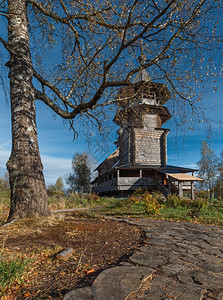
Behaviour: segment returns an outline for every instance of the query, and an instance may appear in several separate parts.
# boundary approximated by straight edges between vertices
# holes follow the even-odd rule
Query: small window
[[[142,177],[154,177],[154,171],[150,170],[142,170]]]
[[[138,170],[120,170],[119,176],[122,177],[140,177],[140,171]]]

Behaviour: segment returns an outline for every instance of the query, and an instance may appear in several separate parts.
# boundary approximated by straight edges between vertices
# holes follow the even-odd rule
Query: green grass
[[[218,225],[222,227],[223,227],[223,206],[213,205],[212,205],[207,209],[202,209],[198,217],[198,220],[202,223],[209,224]]]
[[[27,271],[31,262],[31,260],[30,259],[26,259],[19,257],[8,259],[0,255],[0,294],[3,294],[6,289],[10,288],[10,286],[16,282],[20,283],[24,283],[22,279],[23,274]]]
[[[215,225],[223,227],[223,201],[216,200],[211,204],[205,200],[195,202],[181,201],[172,201],[168,202],[165,198],[162,202],[163,208],[156,214],[149,214],[145,213],[145,207],[143,203],[133,204],[129,205],[124,199],[106,198],[108,199],[103,198],[103,204],[106,206],[99,211],[103,214],[115,216],[129,216],[137,218],[150,218],[168,220],[183,221],[190,222],[194,222],[211,225]]]
[[[85,196],[81,197],[81,196],[75,193],[72,194],[68,196],[49,196],[48,200],[48,204],[50,209],[54,209],[73,208],[77,208],[91,206],[95,207],[93,206],[109,205],[114,198],[105,198],[90,194],[89,196]]]
[[[105,214],[115,216],[129,216],[137,218],[151,218],[160,219],[181,221],[196,222],[215,225],[223,227],[223,200],[214,199],[210,202],[206,199],[201,198],[193,202],[189,201],[185,199],[181,199],[175,195],[172,195],[167,199],[159,194],[155,194],[157,201],[164,206],[158,213],[152,214],[147,214],[145,211],[145,205],[141,202],[135,203],[131,203],[127,200],[122,198],[108,197],[99,197],[93,194],[87,197],[81,197],[77,194],[72,194],[68,197],[62,196],[58,197],[54,196],[49,197],[49,205],[50,209],[55,209],[85,207],[93,208],[96,207],[103,207],[98,210],[98,214]],[[10,193],[7,191],[0,190],[0,212],[4,212],[9,209],[10,197]]]
[[[161,210],[157,216],[159,216],[163,219],[169,220],[167,219],[175,220],[180,221],[178,220],[190,222],[194,220],[193,219],[191,215],[191,211],[189,208],[178,206],[180,207],[165,207]]]

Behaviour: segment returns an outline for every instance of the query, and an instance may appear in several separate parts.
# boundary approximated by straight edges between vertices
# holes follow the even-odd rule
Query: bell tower
[[[114,121],[120,128],[118,131],[119,138],[118,136],[117,146],[119,147],[120,165],[137,165],[160,166],[165,166],[167,162],[167,135],[169,131],[168,129],[163,129],[162,125],[172,117],[167,107],[163,106],[170,97],[170,94],[166,86],[163,84],[152,82],[146,70],[141,68],[137,74],[134,81],[131,85],[121,88],[117,96],[117,102],[121,109],[117,111]],[[145,55],[140,55],[138,59],[141,66],[145,63],[146,59]]]

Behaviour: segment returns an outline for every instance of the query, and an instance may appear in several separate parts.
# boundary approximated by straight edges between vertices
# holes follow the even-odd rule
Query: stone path
[[[176,222],[153,220],[133,220],[125,219],[124,221],[140,227],[144,230],[146,237],[144,241],[144,245],[126,261],[115,267],[103,271],[95,280],[91,287],[80,288],[69,292],[64,296],[63,300],[165,300],[169,299],[190,300],[223,300],[223,229],[211,226],[181,222]]]

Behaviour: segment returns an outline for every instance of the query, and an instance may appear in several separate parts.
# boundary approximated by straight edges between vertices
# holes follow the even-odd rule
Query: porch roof
[[[195,169],[183,167],[168,165],[160,165],[142,164],[128,164],[126,165],[118,165],[114,168],[117,169],[153,169],[159,172],[164,173],[185,173],[197,171],[197,169]]]
[[[189,175],[190,174],[180,173],[164,173],[167,175],[173,178],[178,180],[179,181],[202,181],[203,179],[193,176]]]

